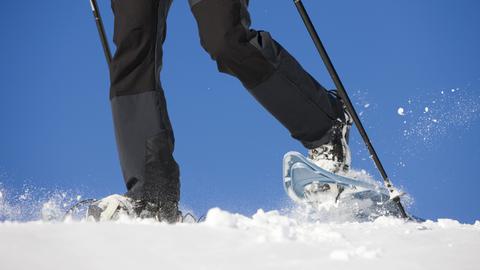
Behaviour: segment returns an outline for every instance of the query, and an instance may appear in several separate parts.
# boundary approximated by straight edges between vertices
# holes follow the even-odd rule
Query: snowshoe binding
[[[87,219],[98,221],[107,221],[118,220],[123,215],[133,218],[152,219],[163,222],[174,223],[181,221],[182,215],[178,208],[178,203],[174,202],[162,202],[158,204],[150,202],[138,200],[134,200],[125,196],[114,194],[97,201],[96,201],[89,205],[87,212]]]

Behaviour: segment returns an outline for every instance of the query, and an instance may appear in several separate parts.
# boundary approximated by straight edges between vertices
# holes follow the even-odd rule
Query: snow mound
[[[470,225],[447,219],[414,223],[392,218],[381,217],[373,222],[357,223],[335,223],[303,222],[275,211],[259,210],[251,217],[231,213],[215,208],[209,211],[205,221],[199,224],[181,224],[171,225],[145,220],[123,220],[108,223],[74,222],[55,223],[38,221],[25,223],[9,222],[0,223],[0,251],[1,269],[154,269],[354,269],[377,269],[387,267],[391,269],[477,269],[479,261],[477,253],[480,247],[480,221]]]

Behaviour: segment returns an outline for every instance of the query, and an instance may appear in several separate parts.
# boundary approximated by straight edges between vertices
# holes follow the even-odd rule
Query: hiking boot
[[[308,150],[308,159],[310,160],[318,166],[333,173],[344,172],[348,172],[351,164],[351,152],[348,144],[349,138],[349,131],[352,124],[352,117],[347,111],[344,105],[342,105],[344,117],[337,119],[330,131],[330,140],[326,143],[316,148]]]
[[[178,208],[178,202],[161,202],[157,204],[155,203],[139,200],[134,200],[125,196],[114,194],[97,201],[96,201],[89,206],[87,212],[87,218],[97,221],[112,221],[117,220],[122,216],[127,216],[131,218],[152,219],[162,222],[174,223],[180,221],[182,215]]]

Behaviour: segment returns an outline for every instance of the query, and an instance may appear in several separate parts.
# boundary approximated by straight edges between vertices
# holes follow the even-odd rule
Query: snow
[[[417,223],[406,222],[398,219],[382,217],[373,222],[359,223],[337,223],[303,222],[288,215],[273,211],[266,212],[261,209],[251,217],[231,213],[215,208],[209,211],[205,222],[198,224],[181,224],[171,225],[145,220],[133,220],[123,219],[117,222],[101,223],[68,221],[60,223],[52,223],[41,221],[23,223],[9,222],[0,223],[0,251],[1,269],[70,269],[287,269],[385,269],[477,269],[480,260],[477,254],[480,249],[480,222],[470,225],[447,219]]]
[[[397,112],[402,118],[400,119],[403,132],[403,138],[405,141],[401,143],[406,148],[401,152],[412,153],[413,149],[416,151],[423,151],[420,147],[426,147],[431,148],[439,144],[441,139],[450,134],[458,136],[461,129],[463,131],[471,129],[473,124],[480,116],[480,101],[478,97],[478,89],[473,87],[457,88],[442,90],[432,92],[426,91],[421,94],[417,94],[414,98],[408,98],[406,103],[399,104],[397,107]]]

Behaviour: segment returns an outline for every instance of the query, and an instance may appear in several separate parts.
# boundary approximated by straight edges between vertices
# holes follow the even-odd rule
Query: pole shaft
[[[95,18],[97,29],[99,33],[100,38],[104,52],[106,60],[108,65],[110,65],[112,58],[111,52],[110,49],[106,35],[104,28],[103,23],[98,6],[96,0],[90,0],[90,2],[94,18]]]
[[[310,19],[304,6],[301,0],[293,0],[303,21],[319,53],[335,85],[340,96],[343,100],[348,111],[351,115],[356,126],[360,134],[364,141],[373,160],[383,179],[385,185],[391,194],[395,191],[392,183],[389,178],[371,142],[365,129],[362,124],[350,99],[326,51],[313,24]],[[402,205],[398,196],[393,199],[397,204],[404,219],[408,217]]]

